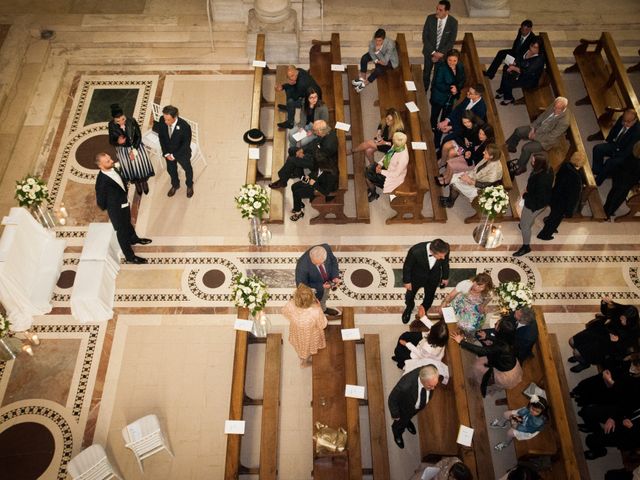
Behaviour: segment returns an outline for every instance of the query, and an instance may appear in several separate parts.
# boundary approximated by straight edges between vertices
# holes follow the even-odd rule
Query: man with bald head
[[[514,172],[515,176],[526,172],[529,159],[533,153],[550,150],[558,145],[570,125],[572,117],[572,113],[568,108],[568,100],[564,97],[557,97],[551,105],[529,125],[517,127],[506,142],[509,152],[516,153],[519,141],[524,140],[528,142],[522,147],[520,157],[516,160],[512,160],[512,162],[517,162],[517,168]]]
[[[388,404],[390,413],[393,420],[392,429],[394,440],[399,448],[404,448],[404,442],[402,436],[405,429],[412,434],[416,435],[416,429],[411,420],[418,412],[424,408],[431,398],[434,390],[439,382],[439,372],[435,365],[426,365],[421,368],[417,368],[405,374],[397,383],[391,392],[388,398]]]
[[[283,166],[278,172],[278,180],[269,184],[270,189],[286,187],[288,179],[293,178],[300,178],[304,173],[304,169],[312,169],[316,152],[321,152],[336,165],[337,172],[337,162],[338,140],[335,130],[331,129],[324,120],[316,120],[313,124],[312,130],[317,139],[300,148],[293,147],[289,149],[289,154]]]
[[[301,108],[310,87],[317,91],[320,99],[323,96],[320,88],[317,83],[305,69],[298,68],[294,65],[289,65],[287,69],[287,81],[282,84],[276,84],[275,90],[280,91],[284,90],[286,94],[286,104],[279,104],[277,109],[287,112],[287,119],[283,122],[278,123],[278,127],[285,129],[293,128],[294,124],[296,108]]]
[[[616,122],[606,138],[605,142],[594,146],[593,151],[593,159],[592,168],[598,186],[602,184],[606,178],[609,178],[612,174],[624,161],[627,157],[631,155],[634,145],[640,138],[640,123],[638,123],[638,115],[635,109],[627,109],[623,114]]]
[[[311,247],[299,258],[296,265],[295,276],[296,285],[305,284],[314,290],[324,312],[328,316],[336,316],[340,314],[338,310],[326,307],[326,302],[329,296],[331,289],[341,283],[340,274],[337,260],[329,245],[327,243]]]

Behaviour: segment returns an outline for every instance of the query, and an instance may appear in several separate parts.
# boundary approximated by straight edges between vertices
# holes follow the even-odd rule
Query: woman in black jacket
[[[528,50],[520,57],[514,59],[514,63],[504,67],[500,87],[496,92],[496,98],[504,98],[500,105],[514,104],[515,100],[512,92],[513,88],[532,88],[538,85],[539,79],[543,72],[545,64],[545,56],[541,53],[542,43],[541,38],[537,37],[532,40]]]
[[[637,142],[634,146],[631,154],[626,157],[618,168],[616,168],[612,174],[612,186],[604,205],[604,210],[608,219],[614,216],[617,210],[626,199],[629,192],[640,180],[640,142]]]
[[[459,344],[461,348],[470,351],[479,357],[473,366],[474,376],[480,384],[482,396],[486,396],[488,386],[493,385],[497,388],[511,389],[522,381],[522,369],[516,355],[515,346],[515,337],[516,323],[500,319],[495,327],[495,336],[482,346],[466,341],[464,335],[460,332],[451,334],[451,338]]]
[[[117,104],[111,104],[111,110],[112,120],[108,123],[109,143],[115,147],[117,158],[120,165],[121,176],[125,181],[135,183],[136,191],[140,196],[143,193],[148,194],[149,190],[147,179],[155,174],[152,163],[149,159],[142,141],[141,131],[139,126],[135,119],[125,116],[121,107]]]
[[[338,173],[334,162],[323,152],[318,150],[314,155],[314,164],[309,175],[304,177],[299,181],[293,184],[291,188],[293,196],[293,208],[290,220],[295,222],[304,216],[304,204],[303,200],[307,198],[311,200],[315,197],[316,191],[324,195],[327,202],[334,198],[330,195],[338,189]]]
[[[519,225],[522,233],[523,243],[519,250],[513,253],[513,256],[523,256],[531,251],[530,245],[531,229],[536,218],[550,202],[554,175],[552,169],[549,168],[547,155],[543,151],[532,155],[532,166],[533,170],[528,180],[526,189],[523,194],[524,206],[521,213]]]
[[[571,157],[569,161],[562,164],[556,174],[552,192],[550,206],[551,210],[549,215],[544,219],[544,227],[536,237],[542,240],[553,240],[553,235],[564,218],[573,216],[579,207],[583,184],[583,175],[581,170],[587,160],[586,155],[582,152],[575,152]]]

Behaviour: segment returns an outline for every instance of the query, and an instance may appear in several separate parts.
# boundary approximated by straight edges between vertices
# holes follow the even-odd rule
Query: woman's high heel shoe
[[[448,185],[450,184],[445,182],[443,177],[441,176],[435,176],[434,178],[439,186],[444,187]]]
[[[290,220],[295,222],[304,217],[304,211],[302,210],[298,212],[294,212],[293,215],[290,216]]]

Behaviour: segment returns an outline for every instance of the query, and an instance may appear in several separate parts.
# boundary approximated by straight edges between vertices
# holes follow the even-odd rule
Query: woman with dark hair
[[[427,331],[423,332],[415,331],[404,332],[399,338],[392,358],[397,364],[398,368],[404,369],[406,361],[410,359],[423,359],[430,358],[441,361],[444,355],[449,336],[448,326],[442,319],[438,321],[433,321],[427,318],[424,307],[421,305],[418,310],[418,314],[421,322],[427,326]]]
[[[134,183],[138,195],[149,194],[148,179],[155,174],[152,163],[149,159],[142,140],[141,130],[136,120],[125,115],[121,107],[117,104],[111,104],[111,111],[112,120],[108,124],[109,143],[115,147],[117,158],[120,165],[120,174],[125,181]]]
[[[494,341],[489,345],[480,346],[465,340],[465,336],[460,332],[451,334],[451,338],[455,341],[464,349],[470,351],[478,356],[473,366],[474,377],[480,384],[482,396],[486,396],[488,387],[508,389],[512,388],[519,384],[522,379],[522,369],[516,355],[515,346],[514,348],[516,324],[500,319],[496,325]]]
[[[303,106],[300,110],[300,121],[297,126],[289,130],[289,148],[301,148],[315,140],[317,137],[313,132],[313,122],[319,119],[329,122],[329,115],[327,106],[323,103],[320,97],[320,93],[314,88],[310,87],[307,91]],[[294,135],[303,132],[307,135],[297,142]]]
[[[436,65],[431,88],[431,95],[430,99],[431,109],[431,128],[435,129],[442,113],[442,118],[446,118],[451,111],[454,104],[460,98],[460,94],[465,82],[464,66],[460,61],[460,51],[453,49],[446,53],[446,62],[440,62]]]
[[[458,144],[458,140],[447,142],[443,148],[444,153],[447,144],[452,143],[451,148],[447,149],[448,159],[442,163],[446,166],[445,172],[436,178],[437,182],[442,186],[449,185],[454,173],[464,172],[470,170],[482,160],[487,145],[494,143],[495,139],[493,129],[489,124],[480,124],[475,128],[476,132],[469,143],[467,139],[461,140],[462,145]],[[468,112],[476,118],[478,118],[474,113]],[[445,158],[443,153],[443,160]]]
[[[528,50],[520,57],[515,58],[513,63],[504,67],[500,86],[496,93],[496,98],[504,98],[500,105],[514,104],[515,100],[512,91],[515,88],[532,88],[538,85],[539,80],[544,70],[545,62],[544,56],[541,52],[542,46],[542,40],[538,37],[534,37],[529,46]]]
[[[522,246],[515,252],[511,255],[518,257],[526,254],[531,251],[530,245],[531,231],[535,219],[551,201],[553,181],[554,177],[553,170],[549,167],[548,158],[545,152],[539,152],[532,155],[531,161],[533,170],[528,179],[526,189],[522,196],[524,201],[524,205],[521,213],[519,226],[522,234]]]
[[[601,299],[601,315],[597,315],[595,319],[587,323],[586,328],[569,339],[569,344],[573,349],[573,355],[567,360],[571,363],[578,363],[569,370],[576,373],[586,369],[591,365],[615,366],[629,353],[629,349],[637,342],[640,333],[638,309],[634,306],[622,305],[614,302],[608,297]]]
[[[337,190],[338,184],[338,172],[335,163],[324,152],[317,150],[314,156],[314,165],[309,174],[291,186],[293,197],[293,208],[290,220],[295,222],[304,217],[304,204],[303,200],[307,198],[311,200],[315,197],[316,192],[322,193],[329,202],[332,199],[331,194]]]

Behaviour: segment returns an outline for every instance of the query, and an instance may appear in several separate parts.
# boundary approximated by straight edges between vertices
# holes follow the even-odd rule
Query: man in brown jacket
[[[518,143],[522,140],[529,140],[522,148],[520,156],[517,160],[518,168],[515,172],[515,176],[526,172],[528,160],[533,153],[544,151],[548,151],[559,144],[560,140],[569,127],[572,118],[572,114],[568,108],[568,100],[564,97],[557,97],[552,104],[540,115],[536,119],[530,126],[525,126],[517,127],[506,142],[509,152],[516,153]]]

